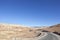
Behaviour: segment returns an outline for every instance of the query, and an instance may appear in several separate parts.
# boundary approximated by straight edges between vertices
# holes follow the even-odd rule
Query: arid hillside
[[[32,38],[36,37],[41,34],[41,33],[43,30],[53,32],[59,32],[60,34],[60,24],[54,25],[49,27],[39,28],[30,28],[26,26],[18,25],[14,25],[16,24],[12,25],[14,24],[0,24],[0,40],[10,40],[14,37],[18,37],[27,38]]]
[[[7,24],[0,24],[0,40],[11,40],[11,38],[16,37],[25,37],[23,38],[27,37],[25,38],[31,38],[32,36],[32,38],[37,36],[38,34],[35,30],[34,28],[30,28],[19,25],[15,25]]]
[[[52,32],[59,32],[60,34],[60,24],[56,24],[58,25],[49,26],[51,27],[44,28],[42,29]]]

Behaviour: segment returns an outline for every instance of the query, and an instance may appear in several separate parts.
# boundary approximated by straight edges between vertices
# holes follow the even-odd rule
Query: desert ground
[[[0,40],[43,40],[45,39],[37,39],[44,36],[42,35],[46,34],[42,31],[44,30],[50,32],[59,32],[60,34],[60,24],[54,25],[49,27],[43,28],[33,28],[25,26],[13,24],[0,24]],[[49,34],[48,32],[47,34]],[[50,33],[50,35],[51,35],[51,34]],[[54,37],[55,37],[55,36],[54,35]],[[21,39],[21,38],[22,38],[23,39]],[[47,39],[46,38],[46,40],[47,40]],[[53,38],[53,40],[54,40],[54,39]],[[60,39],[59,38],[59,40],[60,40]]]

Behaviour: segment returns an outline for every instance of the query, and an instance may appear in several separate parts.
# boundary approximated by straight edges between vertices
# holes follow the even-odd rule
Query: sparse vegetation
[[[60,33],[56,32],[52,32],[58,35],[60,35]]]
[[[44,32],[48,32],[50,31],[44,30],[41,31]]]

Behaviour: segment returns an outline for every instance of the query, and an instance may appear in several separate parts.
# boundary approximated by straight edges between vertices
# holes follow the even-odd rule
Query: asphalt
[[[60,36],[56,35],[55,35],[52,33],[46,33],[49,34],[44,37],[40,39],[37,40],[60,40]]]

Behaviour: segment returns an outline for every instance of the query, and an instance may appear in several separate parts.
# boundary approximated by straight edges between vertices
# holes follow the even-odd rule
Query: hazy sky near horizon
[[[60,23],[60,0],[0,0],[0,23],[4,23],[17,24],[21,24],[29,26],[45,26],[43,25],[47,26]]]

